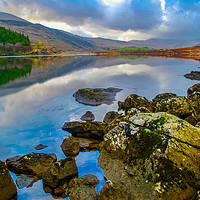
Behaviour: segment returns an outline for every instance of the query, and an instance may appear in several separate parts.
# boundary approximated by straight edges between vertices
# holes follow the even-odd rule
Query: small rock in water
[[[36,150],[40,150],[48,147],[48,145],[47,145],[40,144],[35,147]]]
[[[19,176],[18,177],[16,180],[16,183],[19,189],[21,189],[29,186],[34,180],[35,179],[27,176],[28,175],[22,174]]]
[[[63,141],[61,145],[61,147],[63,151],[66,156],[74,156],[78,155],[78,154],[80,150],[80,145],[76,138],[72,137],[74,136],[69,136],[67,137],[63,140]]]
[[[93,113],[91,111],[87,111],[80,119],[83,121],[94,121],[95,117]]]

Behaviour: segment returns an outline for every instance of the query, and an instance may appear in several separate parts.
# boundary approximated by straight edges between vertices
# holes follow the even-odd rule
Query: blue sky
[[[96,37],[103,37],[112,39],[127,40],[158,38],[191,39],[199,38],[200,28],[199,24],[200,20],[200,0],[0,0],[0,11],[7,12],[26,19],[35,23],[40,23],[47,26],[64,30],[83,36]]]

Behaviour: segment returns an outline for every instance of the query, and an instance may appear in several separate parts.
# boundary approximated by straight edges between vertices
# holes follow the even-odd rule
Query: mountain
[[[35,43],[42,42],[54,48],[64,51],[102,51],[115,49],[123,47],[146,47],[158,49],[187,47],[188,46],[194,46],[200,43],[199,39],[190,41],[167,39],[163,39],[155,38],[147,40],[132,40],[128,42],[108,39],[100,38],[90,38],[78,36],[65,31],[49,28],[44,26],[40,24],[34,24],[18,17],[4,12],[0,12],[0,25],[13,31],[19,32],[29,36],[31,42]]]
[[[30,40],[34,43],[43,42],[50,45],[55,48],[60,49],[64,51],[70,50],[79,51],[91,51],[97,48],[94,42],[90,41],[83,37],[78,36],[61,30],[51,29],[39,24],[34,24],[10,14],[6,13],[0,12],[0,26],[7,28],[13,31],[19,32],[29,36]]]

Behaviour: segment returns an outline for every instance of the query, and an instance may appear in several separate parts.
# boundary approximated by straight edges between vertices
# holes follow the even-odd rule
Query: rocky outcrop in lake
[[[5,200],[11,199],[13,200],[17,200],[17,189],[11,176],[9,172],[7,167],[4,162],[0,161],[0,199]]]
[[[87,111],[83,116],[82,115],[80,119],[83,121],[94,121],[95,117],[93,113],[91,111]]]
[[[118,126],[109,131],[104,137],[104,141],[100,145],[99,165],[104,171],[104,175],[110,182],[107,183],[98,194],[101,199],[114,199],[118,200],[123,199],[162,199],[172,199],[174,200],[189,199],[193,198],[200,186],[200,155],[200,130],[194,127],[187,122],[173,115],[165,113],[140,113],[130,117],[124,116]],[[111,198],[110,194],[114,195]]]
[[[200,71],[192,71],[188,74],[185,74],[184,77],[188,79],[195,80],[200,80]]]
[[[97,106],[101,105],[102,104],[112,104],[112,103],[115,99],[116,93],[120,92],[123,89],[113,88],[106,88],[108,89],[101,88],[97,88],[93,89],[89,88],[83,88],[85,89],[80,89],[73,94],[73,96],[77,101],[86,105]]]
[[[193,125],[196,125],[200,120],[200,92],[198,92],[200,87],[198,83],[188,89],[188,97],[182,96],[176,96],[176,94],[168,93],[160,94],[155,97],[152,101],[147,100],[145,97],[138,97],[140,96],[134,94],[130,95],[126,98],[124,102],[120,102],[118,103],[119,107],[119,110],[124,110],[126,114],[127,114],[135,109],[139,112],[145,113],[156,112],[167,112],[187,121]]]
[[[21,174],[35,175],[36,176],[41,177],[44,171],[52,165],[57,159],[56,155],[54,154],[36,153],[29,153],[29,154],[22,156],[17,156],[10,158],[9,157],[6,161],[6,163],[10,171],[17,172]]]

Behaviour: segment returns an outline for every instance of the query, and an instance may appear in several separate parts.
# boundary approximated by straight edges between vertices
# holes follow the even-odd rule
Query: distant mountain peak
[[[0,20],[3,21],[9,21],[9,20],[21,22],[28,22],[29,24],[29,22],[21,18],[11,14],[3,12],[0,12]]]

